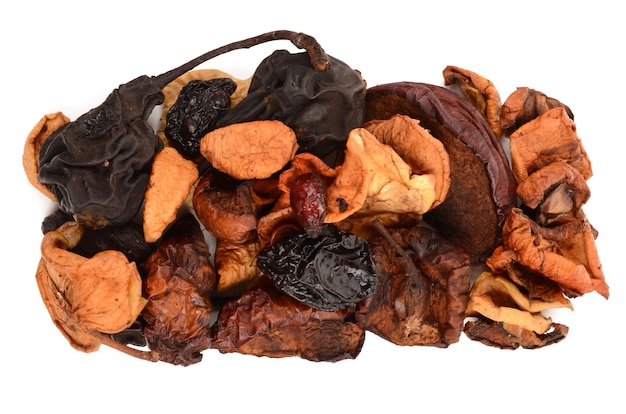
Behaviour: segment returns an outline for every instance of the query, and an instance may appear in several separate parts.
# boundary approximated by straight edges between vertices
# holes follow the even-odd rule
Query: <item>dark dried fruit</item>
[[[209,258],[209,250],[200,227],[193,215],[189,214],[178,220],[165,234],[163,240],[158,249],[143,264],[148,274],[144,287],[144,293],[149,301],[141,314],[146,321],[145,334],[150,349],[157,352],[160,360],[174,364],[185,366],[199,362],[202,358],[201,352],[210,346],[209,330],[212,307],[210,294],[216,285],[216,275]]]
[[[293,54],[279,49],[266,58],[258,67],[253,76],[247,96],[217,123],[221,126],[257,120],[280,120],[295,131],[301,151],[310,152],[327,162],[330,166],[334,166],[338,152],[342,149],[350,131],[362,124],[365,105],[365,83],[360,74],[341,61],[330,57],[330,67],[324,71],[317,71],[312,68],[308,58],[305,53]]]
[[[175,103],[167,113],[165,132],[166,136],[177,150],[185,157],[189,159],[196,158],[199,154],[199,142],[204,135],[215,128],[217,121],[230,109],[231,101],[230,97],[238,86],[233,80],[226,78],[218,78],[209,81],[193,80],[183,87]]]
[[[325,187],[321,179],[317,174],[311,173],[307,173],[298,176],[295,180],[290,192],[290,203],[293,210],[299,223],[310,237],[317,237],[321,232],[322,226],[328,210],[325,193]]]
[[[375,291],[378,279],[368,244],[364,239],[349,233],[341,231],[332,225],[324,225],[320,235],[315,238],[309,237],[305,232],[280,242],[260,252],[257,257],[257,264],[264,274],[274,281],[275,285],[282,291],[296,299],[314,308],[329,311],[334,311],[356,305]]]
[[[395,344],[404,346],[423,345],[445,347],[458,341],[463,328],[470,287],[470,262],[467,253],[444,238],[439,233],[424,225],[407,228],[388,230],[376,226],[384,237],[377,236],[369,240],[379,277],[379,286],[374,294],[359,304],[355,316],[356,321],[363,329],[370,331]]]

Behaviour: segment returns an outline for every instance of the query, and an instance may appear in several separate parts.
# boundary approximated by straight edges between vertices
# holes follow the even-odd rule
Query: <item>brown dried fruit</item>
[[[232,124],[212,131],[202,138],[200,145],[200,153],[218,170],[240,180],[255,179],[266,179],[284,167],[294,156],[298,147],[294,131],[282,122],[273,120],[263,120]]]
[[[246,244],[256,239],[257,215],[258,208],[253,199],[251,181],[239,181],[218,172],[209,170],[202,177],[196,187],[193,197],[193,207],[199,220],[208,232],[217,238],[232,244]]]
[[[48,136],[58,129],[69,123],[70,119],[60,112],[45,115],[33,128],[26,139],[24,147],[22,161],[23,167],[27,178],[32,185],[46,196],[52,200],[56,200],[56,196],[49,190],[47,186],[38,181],[39,167],[38,161],[40,148]]]
[[[435,199],[435,177],[431,174],[414,174],[411,168],[390,146],[382,144],[377,138],[364,128],[358,128],[351,131],[348,137],[344,162],[338,168],[337,176],[327,189],[328,211],[325,222],[334,223],[343,220],[355,213],[367,215],[383,212],[423,214],[430,209]]]
[[[233,244],[217,238],[215,253],[215,264],[217,272],[219,276],[218,280],[217,291],[222,292],[247,284],[257,279],[262,273],[256,265],[256,257],[260,250],[260,242],[256,241],[245,244]]]
[[[143,215],[143,227],[145,240],[149,243],[155,242],[160,238],[167,226],[175,220],[178,211],[185,201],[198,177],[199,173],[195,163],[184,158],[172,147],[166,147],[155,156],[145,196],[145,201]]]
[[[384,144],[390,146],[412,169],[414,174],[430,174],[434,176],[435,182],[434,186],[435,198],[430,208],[435,208],[444,201],[450,186],[450,167],[449,156],[442,143],[431,135],[428,131],[420,125],[419,121],[404,115],[398,114],[387,120],[377,120],[368,122],[364,127]]]
[[[569,117],[573,120],[574,116],[569,107],[559,101],[531,88],[525,87],[518,87],[506,100],[502,106],[500,112],[500,124],[505,135],[509,136],[520,127],[524,124],[534,119],[548,110],[558,107],[563,107]]]
[[[159,247],[142,265],[147,273],[144,290],[149,301],[142,313],[146,323],[144,331],[150,349],[158,353],[160,360],[174,364],[185,366],[199,362],[202,357],[201,352],[210,346],[209,331],[210,318],[212,307],[210,296],[216,285],[216,275],[209,258],[209,250],[200,227],[193,215],[187,214],[178,220],[168,229]]]
[[[566,307],[573,310],[571,303],[559,300],[551,302],[535,299],[531,299],[521,292],[515,284],[502,276],[493,274],[489,272],[483,272],[478,276],[471,289],[469,302],[467,308],[467,316],[475,316],[479,314],[491,320],[521,327],[532,331],[538,334],[545,334],[552,327],[552,320],[548,317],[543,316],[541,312],[547,310]]]
[[[518,326],[509,326],[482,318],[478,318],[477,320],[468,322],[464,328],[464,333],[471,339],[487,345],[504,349],[518,349],[520,346],[527,349],[534,349],[544,347],[561,341],[568,335],[569,327],[559,324],[553,324],[550,331],[544,334],[537,334],[532,331],[523,329]]]
[[[454,66],[447,66],[443,72],[445,85],[458,85],[465,96],[480,113],[484,116],[495,136],[500,138],[503,134],[500,122],[501,100],[499,93],[492,82],[474,72]]]
[[[565,162],[570,164],[580,172],[586,180],[592,176],[592,169],[590,161],[577,134],[575,124],[569,117],[564,108],[558,107],[548,111],[517,129],[510,137],[510,143],[513,173],[518,183],[522,183],[530,174],[554,162]]]
[[[314,309],[277,290],[268,279],[263,278],[258,286],[245,292],[239,297],[226,302],[221,308],[213,329],[211,347],[223,353],[237,352],[250,355],[276,357],[286,357],[297,356],[307,360],[333,362],[345,359],[355,359],[360,352],[364,342],[365,332],[352,321],[353,310],[342,310],[331,312]]]
[[[583,218],[550,228],[543,227],[534,222],[519,209],[515,207],[507,217],[503,227],[503,241],[505,246],[516,253],[515,261],[543,275],[559,284],[569,296],[578,296],[595,290],[603,296],[608,299],[608,287],[605,282],[594,243],[590,245],[593,237],[589,223]],[[577,251],[584,251],[585,255],[581,257],[567,257],[562,254],[560,247],[561,243],[570,243],[581,238],[582,245]],[[586,264],[593,266],[587,269]]]
[[[67,222],[57,229],[44,235],[41,246],[42,257],[37,272],[37,281],[43,300],[55,324],[74,348],[86,352],[96,351],[103,342],[119,349],[126,348],[115,343],[102,333],[109,334],[117,333],[132,325],[148,301],[142,297],[142,281],[135,263],[129,262],[124,254],[118,251],[108,250],[98,253],[91,258],[86,258],[67,251],[77,245],[83,233],[83,229],[77,222]],[[127,353],[146,359],[154,360],[152,355],[125,349]]]
[[[355,317],[358,324],[364,329],[372,332],[398,345],[425,345],[445,347],[458,341],[463,327],[470,286],[470,267],[469,256],[461,249],[443,238],[435,231],[423,225],[407,229],[390,230],[388,236],[372,238],[368,241],[372,250],[379,278],[379,285],[375,293],[358,305]]]

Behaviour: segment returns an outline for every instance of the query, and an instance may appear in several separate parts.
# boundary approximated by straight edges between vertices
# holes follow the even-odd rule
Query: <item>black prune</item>
[[[219,78],[206,81],[202,80],[192,80],[183,87],[175,103],[169,110],[166,117],[165,135],[179,152],[188,159],[193,159],[199,155],[199,143],[201,138],[215,128],[217,121],[230,109],[231,101],[231,96],[237,88],[237,84],[229,78]]]
[[[314,308],[327,311],[334,311],[352,306],[374,293],[379,280],[367,241],[359,236],[342,231],[329,223],[322,227],[320,236],[313,238],[304,233],[298,234],[261,251],[257,257],[257,265],[274,283],[278,289],[305,304]]]

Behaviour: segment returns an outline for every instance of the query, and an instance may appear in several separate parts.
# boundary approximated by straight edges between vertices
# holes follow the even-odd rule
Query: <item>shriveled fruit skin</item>
[[[325,189],[321,177],[313,173],[306,173],[297,177],[290,191],[290,202],[299,223],[305,230],[309,236],[314,237],[318,236],[321,232],[322,226],[328,210],[325,194]]]
[[[515,205],[515,181],[502,145],[492,132],[483,116],[461,96],[443,87],[423,83],[409,82],[398,82],[369,88],[366,95],[366,121],[377,119],[387,119],[398,113],[406,115],[419,120],[421,125],[430,131],[433,136],[442,141],[450,156],[451,185],[446,201],[425,216],[442,234],[468,251],[474,261],[484,260],[500,240],[500,226],[508,212]]]
[[[186,366],[199,362],[202,358],[201,352],[209,348],[210,344],[209,332],[212,307],[210,296],[216,285],[216,275],[209,258],[209,249],[205,242],[201,228],[193,215],[189,214],[179,219],[166,233],[160,247],[142,264],[148,275],[144,284],[144,294],[150,300],[141,314],[147,323],[144,329],[147,342],[151,350],[158,352],[160,360],[176,365]]]
[[[268,279],[263,278],[257,286],[248,290],[238,297],[228,301],[221,307],[211,335],[211,348],[226,353],[236,352],[249,355],[274,357],[275,358],[297,356],[307,360],[333,362],[346,359],[355,359],[361,351],[366,334],[353,320],[354,309],[345,309],[332,312],[317,310],[302,303],[279,291]]]

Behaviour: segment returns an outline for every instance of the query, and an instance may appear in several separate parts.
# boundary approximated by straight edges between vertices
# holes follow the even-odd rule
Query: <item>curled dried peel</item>
[[[145,202],[143,216],[143,227],[145,241],[149,243],[155,242],[160,238],[167,226],[175,220],[177,212],[188,197],[199,175],[196,165],[191,161],[187,160],[172,147],[166,147],[155,156],[149,181],[145,195]]]
[[[458,84],[461,90],[466,97],[479,112],[485,117],[496,137],[500,138],[503,134],[500,122],[501,100],[499,93],[492,82],[474,72],[455,66],[447,66],[443,72],[445,85],[449,85]]]
[[[451,181],[449,156],[442,142],[435,138],[424,128],[420,125],[419,121],[404,115],[395,115],[387,120],[377,120],[368,122],[364,127],[384,144],[389,145],[413,170],[414,174],[432,174],[435,179],[435,198],[430,208],[434,208],[444,201],[449,190]]]
[[[256,257],[260,249],[261,242],[257,241],[243,245],[239,244],[232,244],[218,239],[216,244],[215,257],[216,270],[219,276],[217,290],[222,291],[230,289],[260,277],[262,273],[256,265]]]
[[[117,333],[130,326],[137,319],[147,302],[142,296],[142,284],[140,275],[134,262],[129,262],[122,252],[110,250],[103,251],[90,258],[86,258],[68,251],[76,245],[82,236],[83,230],[76,222],[68,222],[54,231],[48,232],[42,240],[41,249],[42,256],[36,276],[41,295],[53,321],[74,348],[87,352],[96,351],[104,337],[101,333]]]
[[[371,214],[380,212],[409,213],[421,214],[429,210],[435,200],[435,177],[431,174],[413,174],[410,166],[389,146],[382,143],[372,134],[364,128],[358,128],[351,131],[347,140],[345,159],[342,165],[338,167],[337,177],[327,189],[328,211],[326,223],[338,222],[357,212],[361,214]]]
[[[246,95],[251,82],[251,78],[244,80],[238,79],[225,72],[215,69],[197,69],[185,73],[171,82],[163,88],[164,99],[163,110],[161,117],[161,126],[157,134],[166,146],[170,144],[165,134],[166,119],[168,111],[175,103],[183,87],[193,80],[202,80],[207,81],[219,78],[228,78],[234,81],[238,85],[235,91],[231,96],[231,108],[238,104]]]
[[[26,139],[23,152],[22,162],[25,173],[30,183],[38,190],[53,201],[56,201],[56,196],[49,190],[47,186],[38,181],[39,167],[38,159],[40,149],[44,141],[56,130],[69,123],[70,119],[60,112],[45,115],[33,128]]]

